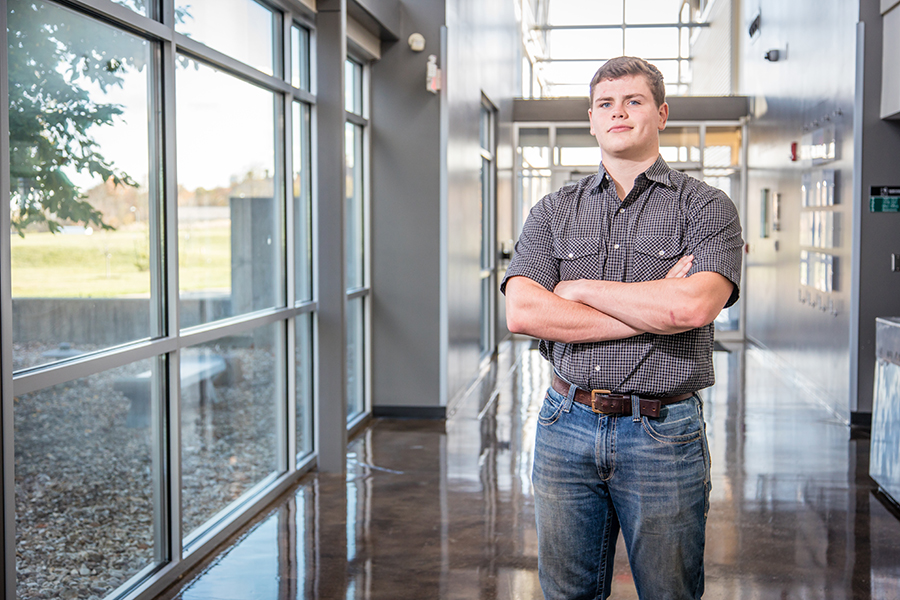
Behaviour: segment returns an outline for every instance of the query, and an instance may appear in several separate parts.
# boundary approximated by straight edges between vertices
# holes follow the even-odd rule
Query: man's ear
[[[667,103],[663,103],[659,108],[659,120],[658,129],[661,131],[665,129],[669,113],[669,107]]]

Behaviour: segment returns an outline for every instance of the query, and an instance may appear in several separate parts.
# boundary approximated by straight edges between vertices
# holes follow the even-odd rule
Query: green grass
[[[145,229],[125,229],[109,232],[95,232],[91,235],[75,234],[27,233],[24,239],[14,234],[11,241],[12,283],[12,297],[118,297],[137,296],[150,297],[149,242]],[[226,226],[182,232],[179,242],[179,277],[181,290],[230,289],[230,228]]]

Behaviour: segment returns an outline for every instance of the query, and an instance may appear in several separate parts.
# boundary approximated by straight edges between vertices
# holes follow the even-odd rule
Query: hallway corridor
[[[347,478],[312,473],[225,547],[199,574],[161,596],[160,600],[429,599],[542,599],[537,577],[537,554],[530,480],[532,444],[537,415],[551,371],[528,341],[504,344],[488,372],[458,405],[446,421],[376,420],[349,445]],[[897,600],[900,596],[900,519],[877,496],[868,474],[868,438],[853,439],[843,425],[770,362],[763,350],[739,345],[714,353],[718,384],[703,393],[712,461],[713,488],[708,526],[706,595],[707,600],[824,599],[860,599]],[[619,600],[637,598],[620,538],[612,597]]]

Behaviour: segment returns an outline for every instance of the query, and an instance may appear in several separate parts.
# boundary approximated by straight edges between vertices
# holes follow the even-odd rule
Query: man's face
[[[648,83],[645,77],[638,75],[630,75],[618,79],[601,81],[595,85],[589,114],[591,133],[597,140],[604,156],[638,160],[646,160],[659,154],[659,141],[658,132],[664,129],[668,115],[668,105],[656,106]]]

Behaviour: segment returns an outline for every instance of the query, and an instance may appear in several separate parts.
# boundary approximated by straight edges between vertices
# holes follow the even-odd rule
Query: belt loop
[[[632,410],[632,414],[633,422],[637,423],[641,421],[640,396],[632,394],[631,396]]]
[[[569,389],[566,400],[563,410],[567,412],[571,410],[578,387],[574,384],[569,384]]]

